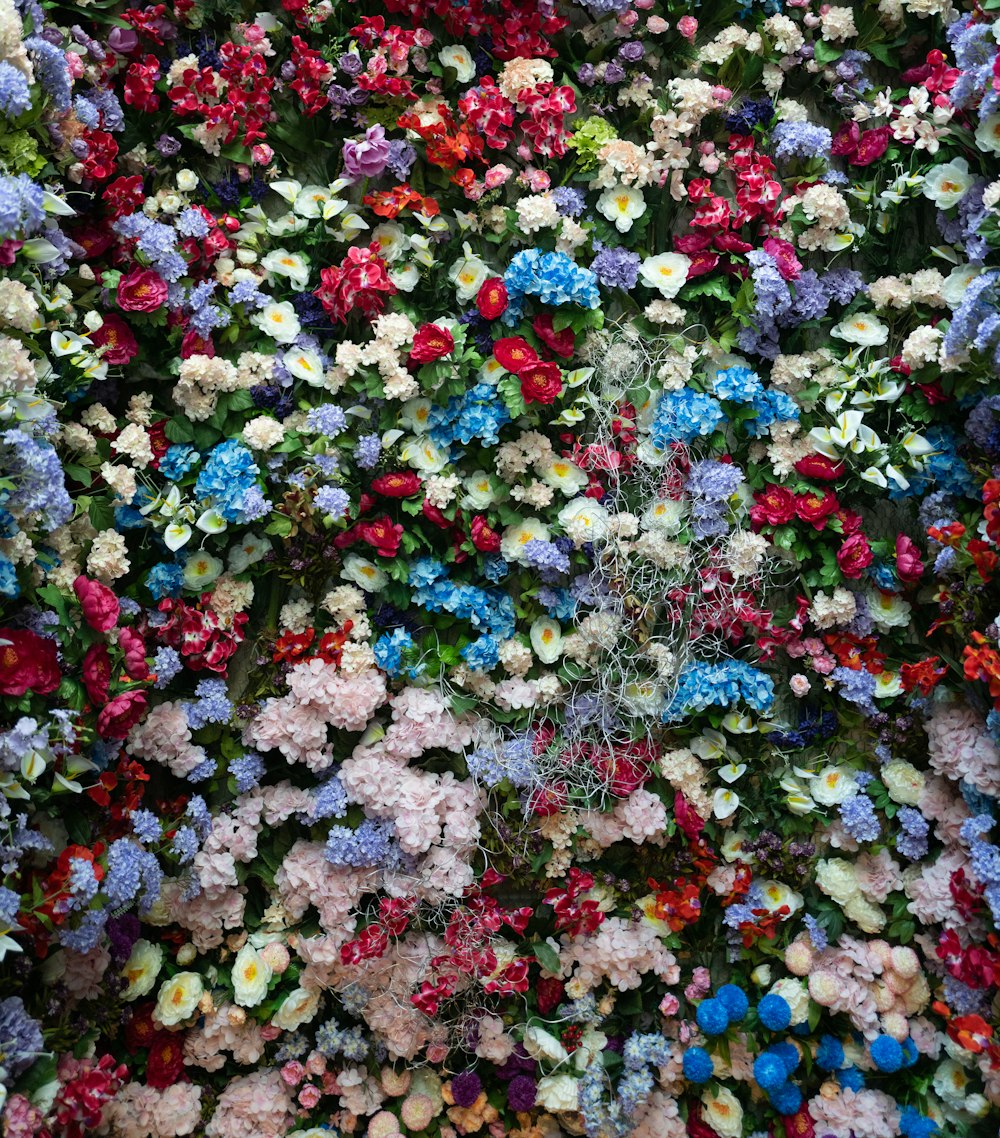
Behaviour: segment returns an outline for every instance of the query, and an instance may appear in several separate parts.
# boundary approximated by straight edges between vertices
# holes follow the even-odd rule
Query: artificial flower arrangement
[[[968,1138],[995,1133],[1000,1097],[1000,592],[1000,7],[940,0],[687,4],[669,0],[390,0],[378,5],[289,0],[260,13],[203,0],[59,6],[0,0],[0,847],[0,1085],[6,1138],[323,1138],[328,1135],[640,1138]]]

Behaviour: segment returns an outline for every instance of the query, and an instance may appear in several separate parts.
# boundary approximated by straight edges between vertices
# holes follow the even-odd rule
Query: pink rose
[[[90,579],[80,574],[73,583],[74,590],[80,602],[85,620],[95,631],[106,632],[116,625],[120,612],[120,607],[118,599],[112,590],[98,581]]]

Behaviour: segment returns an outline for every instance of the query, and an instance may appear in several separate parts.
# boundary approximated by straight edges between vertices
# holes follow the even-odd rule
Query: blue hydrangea
[[[153,566],[146,577],[146,586],[156,602],[165,597],[178,597],[183,586],[183,567],[177,563],[162,562]]]
[[[0,63],[0,112],[10,119],[16,119],[31,107],[31,96],[30,87],[24,74],[4,59]]]
[[[726,418],[719,401],[711,395],[686,388],[666,392],[661,396],[651,431],[651,439],[655,447],[662,449],[675,442],[690,443],[697,438],[710,435]]]
[[[160,460],[159,471],[164,477],[172,481],[176,481],[180,479],[200,461],[200,453],[190,446],[176,444],[169,447],[166,453]]]
[[[663,714],[663,722],[673,722],[711,706],[730,707],[743,702],[757,712],[766,712],[773,705],[774,685],[770,677],[742,661],[733,660],[716,663],[694,660],[685,665],[680,675],[677,688]]]
[[[511,421],[511,417],[495,386],[487,383],[478,383],[460,395],[449,398],[447,407],[433,406],[428,417],[428,434],[437,445],[444,448],[457,441],[467,445],[475,439],[485,446],[496,446],[499,442],[499,430]]]
[[[779,161],[785,161],[797,157],[802,158],[829,157],[833,136],[828,128],[805,122],[792,122],[784,121],[776,124],[770,136],[774,145],[774,156]]]
[[[489,672],[499,664],[499,645],[495,637],[484,635],[462,648],[460,654],[471,669]]]
[[[577,265],[567,254],[559,252],[544,253],[537,249],[519,251],[513,258],[504,275],[504,282],[508,291],[509,305],[502,318],[505,324],[514,325],[521,317],[525,296],[536,296],[542,303],[557,306],[573,303],[590,310],[597,307],[601,301],[595,272]]]
[[[194,489],[195,497],[202,503],[210,502],[228,522],[240,520],[246,495],[258,476],[259,470],[250,451],[234,439],[229,439],[214,448],[199,473]]]
[[[398,675],[402,669],[402,655],[414,646],[413,638],[407,630],[400,627],[382,635],[373,646],[373,650],[376,662],[379,668],[391,675]]]
[[[859,794],[846,799],[840,806],[840,818],[845,830],[859,843],[876,841],[881,834],[881,826],[873,804],[867,795]]]
[[[712,385],[714,393],[719,399],[740,403],[748,403],[759,397],[763,392],[763,386],[758,375],[748,368],[741,366],[733,366],[717,372]]]

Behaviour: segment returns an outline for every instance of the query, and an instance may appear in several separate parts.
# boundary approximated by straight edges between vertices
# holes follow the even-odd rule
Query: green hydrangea
[[[617,139],[618,135],[612,126],[606,120],[592,115],[576,127],[567,145],[577,152],[580,164],[584,169],[596,165],[598,151],[609,142]]]

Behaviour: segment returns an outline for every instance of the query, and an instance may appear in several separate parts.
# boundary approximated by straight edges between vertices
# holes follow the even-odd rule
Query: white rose
[[[286,997],[273,1017],[271,1022],[275,1026],[288,1031],[295,1031],[303,1024],[311,1020],[317,1013],[319,1006],[319,993],[306,991],[302,988],[296,988]]]
[[[548,528],[537,518],[526,518],[505,528],[501,540],[501,555],[506,561],[524,564],[526,561],[522,547],[532,540],[548,541],[550,536]]]
[[[536,1104],[552,1112],[574,1111],[578,1110],[579,1102],[578,1081],[568,1074],[545,1075],[538,1083],[536,1093]]]
[[[176,177],[176,184],[179,191],[188,192],[193,190],[197,187],[199,179],[197,175],[190,169],[185,168],[178,171]]]
[[[523,1046],[530,1057],[539,1061],[544,1060],[554,1063],[565,1062],[568,1058],[568,1053],[559,1040],[553,1035],[538,1026],[532,1025],[525,1030],[523,1040]]]
[[[465,491],[461,504],[464,509],[482,510],[486,509],[495,501],[496,497],[489,473],[478,471],[464,479],[463,484]]]
[[[149,993],[153,988],[164,958],[163,948],[144,939],[139,939],[134,944],[129,958],[122,971],[122,975],[127,981],[128,985],[123,994],[123,998],[128,1001],[137,999]]]
[[[440,473],[448,464],[448,457],[446,452],[442,451],[428,435],[420,435],[408,440],[401,448],[400,453],[401,457],[413,470],[425,474],[433,474]]]
[[[701,1097],[704,1108],[704,1120],[710,1126],[723,1138],[739,1138],[742,1132],[743,1110],[739,1101],[731,1091],[721,1086],[715,1093],[707,1092]]]
[[[345,579],[357,585],[367,592],[376,593],[383,589],[388,582],[388,578],[384,571],[372,562],[356,554],[349,554],[345,556],[340,576]]]
[[[571,501],[564,506],[557,516],[560,525],[577,546],[605,538],[609,531],[609,515],[607,509],[591,498],[581,496]]]
[[[674,298],[687,281],[687,276],[691,263],[689,258],[684,254],[668,252],[646,258],[642,263],[640,270],[640,277],[647,286],[660,292],[661,296],[666,299]]]
[[[181,972],[164,982],[159,991],[153,1017],[156,1022],[166,1027],[174,1026],[190,1018],[194,1013],[204,992],[203,980],[200,974],[192,972]]]
[[[817,863],[815,877],[816,885],[828,896],[843,907],[852,897],[859,895],[859,888],[854,867],[851,863],[842,858],[823,859]]]
[[[901,759],[890,761],[882,770],[881,779],[890,797],[900,805],[917,806],[925,785],[925,776],[908,762]]]
[[[975,138],[979,149],[996,154],[1000,154],[1000,113],[992,113],[981,121],[975,133]]]
[[[540,617],[532,624],[529,634],[531,643],[537,657],[543,664],[552,664],[558,659],[562,652],[563,639],[559,623],[550,617]]]
[[[857,313],[853,316],[845,318],[831,329],[831,334],[850,343],[863,347],[883,346],[888,340],[888,327],[871,314]]]
[[[456,70],[458,82],[467,83],[474,79],[476,72],[474,61],[471,54],[465,46],[454,44],[444,46],[438,54],[438,59],[444,67]]]
[[[232,979],[235,995],[235,1002],[242,1007],[256,1007],[266,996],[273,972],[270,966],[249,942],[238,952],[232,971]]]
[[[286,301],[267,305],[251,317],[251,322],[278,343],[292,343],[301,332],[301,326],[292,304]]]
[[[838,805],[857,793],[857,785],[853,770],[845,766],[829,765],[821,770],[809,784],[809,792],[814,800],[824,806]]]
[[[940,209],[947,209],[958,204],[972,185],[973,179],[966,159],[959,158],[933,168],[930,174],[926,176],[922,190],[923,195],[928,198]]]

